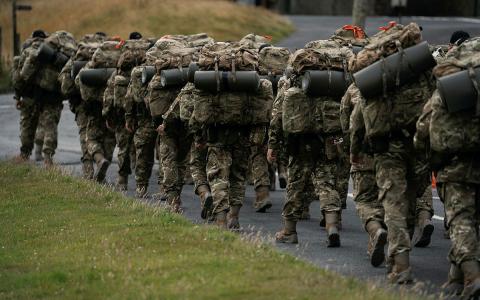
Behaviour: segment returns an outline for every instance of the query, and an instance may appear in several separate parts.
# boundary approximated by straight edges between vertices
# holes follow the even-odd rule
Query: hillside
[[[286,19],[272,12],[263,9],[239,5],[227,0],[92,0],[32,0],[24,1],[18,0],[19,4],[26,3],[33,5],[33,11],[18,12],[18,27],[22,41],[35,29],[40,28],[49,32],[62,29],[72,32],[77,38],[86,33],[104,31],[111,35],[119,35],[126,38],[131,31],[139,31],[146,37],[160,37],[166,34],[184,34],[206,32],[218,40],[230,40],[237,39],[251,32],[263,35],[273,36],[274,41],[286,36],[292,31],[292,26]],[[11,15],[10,0],[0,0],[0,25],[3,29],[3,55],[10,60],[12,51],[11,40]]]

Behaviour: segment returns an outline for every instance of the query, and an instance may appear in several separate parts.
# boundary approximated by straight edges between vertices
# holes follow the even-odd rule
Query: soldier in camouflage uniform
[[[115,132],[107,127],[107,121],[102,113],[103,107],[103,100],[106,89],[106,86],[94,87],[87,86],[80,82],[80,77],[78,74],[74,82],[80,88],[82,99],[86,104],[87,123],[86,136],[87,148],[96,165],[96,169],[94,175],[94,179],[98,182],[104,182],[105,180],[108,168],[113,158],[113,153],[116,145]],[[116,67],[117,61],[120,54],[122,43],[118,37],[110,38],[102,43],[95,51],[92,57],[84,68],[97,68]],[[119,56],[113,56],[114,53]]]
[[[474,101],[469,109],[451,112],[447,105],[452,101],[461,102],[466,99],[453,99],[445,98],[437,89],[423,108],[423,112],[417,123],[417,131],[415,137],[415,147],[420,151],[428,153],[432,167],[436,173],[437,185],[437,190],[445,205],[446,219],[452,244],[448,257],[450,268],[447,282],[443,285],[445,295],[462,295],[462,299],[477,299],[480,295],[480,271],[478,245],[478,235],[479,213],[478,204],[480,200],[480,165],[478,161],[478,157],[480,146],[480,110],[478,101]],[[454,45],[434,69],[434,75],[438,78],[470,68],[475,68],[479,66],[478,52],[480,41],[477,37]]]
[[[290,91],[289,87],[297,85],[290,82],[298,79],[283,79],[279,84],[279,90],[273,106],[272,119],[270,123],[268,157],[270,161],[275,160],[278,152],[282,151],[281,144],[284,143],[289,158],[288,169],[287,197],[282,213],[285,223],[284,229],[276,234],[276,241],[286,243],[299,243],[296,231],[296,223],[302,218],[302,214],[308,206],[310,201],[305,197],[309,184],[313,183],[316,195],[320,198],[321,210],[326,214],[327,240],[329,247],[340,247],[340,239],[338,231],[339,219],[341,208],[340,198],[335,186],[337,171],[336,161],[327,157],[325,141],[319,134],[312,133],[298,134],[289,134],[285,140],[283,132],[282,101]]]
[[[132,70],[131,79],[127,91],[125,109],[125,126],[133,135],[133,141],[135,149],[136,157],[135,177],[136,183],[136,198],[142,198],[146,196],[149,182],[154,164],[157,133],[149,110],[144,101],[146,94],[146,86],[141,86],[141,76],[143,67],[137,67]]]
[[[40,85],[43,81],[47,81],[54,78],[46,78],[44,73],[40,71],[47,70],[37,58],[36,54],[39,48],[48,38],[45,32],[38,30],[32,34],[32,38],[28,40],[24,43],[21,56],[16,61],[13,72],[13,80],[17,102],[16,107],[21,111],[20,122],[21,141],[20,158],[23,160],[28,160],[34,147],[35,134],[40,121],[43,127],[43,145],[42,149],[45,165],[50,167],[53,163],[53,156],[57,147],[58,132],[57,128],[60,118],[63,106],[60,91],[56,86],[42,87]],[[51,46],[60,47],[57,43],[56,37],[60,35],[69,39],[74,42],[73,38],[68,32],[55,32],[52,40],[47,41]],[[75,45],[72,44],[62,50],[64,55],[71,56]],[[48,68],[58,68],[54,67],[49,65]]]
[[[366,141],[368,145],[368,149],[374,153],[374,161],[376,181],[379,191],[379,199],[383,204],[385,212],[385,223],[388,228],[388,278],[391,283],[400,284],[406,284],[412,282],[409,254],[411,250],[411,243],[410,239],[415,223],[416,197],[422,183],[418,179],[415,168],[420,159],[414,149],[413,144],[414,125],[421,113],[421,109],[431,94],[433,86],[429,70],[419,74],[415,82],[405,84],[393,89],[387,94],[380,95],[366,99],[362,99],[357,103],[363,122],[352,123],[351,134],[356,137],[351,139],[351,160],[355,163],[362,163],[361,153],[362,145]],[[392,24],[371,38],[370,43],[375,39],[385,41],[387,36],[392,32],[409,31],[408,39],[403,40],[413,46],[421,40],[421,32],[417,24],[412,23],[406,26]],[[369,48],[357,53],[355,71],[363,68],[362,62],[372,63],[368,60]]]
[[[163,186],[166,194],[167,202],[175,212],[180,212],[181,206],[181,194],[185,181],[185,175],[190,159],[190,151],[192,146],[193,136],[190,130],[188,121],[186,122],[180,118],[180,102],[185,101],[192,97],[192,94],[195,87],[191,82],[181,90],[177,97],[168,110],[163,116],[163,123],[159,126],[158,130],[162,140],[160,147],[160,153],[163,166],[164,175]]]
[[[142,63],[145,59],[145,53],[151,42],[142,39],[142,34],[133,31],[123,45],[124,50],[119,59],[117,66],[117,70],[110,79],[104,94],[104,102],[102,114],[105,116],[109,129],[114,130],[118,151],[118,160],[119,168],[117,181],[116,185],[119,190],[126,191],[128,187],[128,176],[132,173],[132,169],[135,165],[135,149],[133,143],[134,134],[125,127],[125,97],[130,79],[132,68]]]
[[[69,60],[60,73],[59,80],[61,83],[62,94],[69,99],[70,110],[75,114],[75,120],[77,124],[79,132],[80,143],[82,154],[81,160],[82,164],[83,177],[86,179],[93,179],[94,174],[93,159],[88,151],[86,138],[87,122],[87,106],[86,102],[82,100],[79,89],[75,84],[72,74],[73,65],[75,61],[88,61],[97,47],[106,39],[106,34],[102,32],[96,32],[98,33],[85,35],[79,43],[77,53]]]
[[[374,165],[373,156],[365,152],[367,144],[362,141],[355,141],[352,145],[363,145],[364,147],[360,150],[355,150],[352,152],[358,152],[361,158],[360,162],[353,162],[351,165],[351,175],[353,183],[353,199],[356,205],[357,212],[362,222],[363,227],[369,236],[367,251],[369,255],[371,264],[376,267],[380,266],[384,262],[385,258],[384,247],[387,241],[387,235],[386,226],[384,222],[384,209],[382,204],[378,197],[378,190],[375,179]],[[350,126],[359,126],[354,122],[359,122],[363,127],[363,121],[359,113],[360,107],[357,105],[361,98],[360,92],[355,85],[351,85],[342,99],[341,106],[341,120],[344,133],[350,133]],[[352,139],[357,138],[353,134]]]

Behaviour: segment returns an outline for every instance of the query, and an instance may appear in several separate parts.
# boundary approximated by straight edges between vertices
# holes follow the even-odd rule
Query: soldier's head
[[[460,31],[455,31],[451,36],[449,45],[450,47],[457,46],[461,45],[464,41],[468,40],[470,37],[469,33],[459,30]]]
[[[40,29],[36,29],[38,30],[33,31],[31,36],[33,37],[31,38],[47,38],[47,35],[45,31]]]
[[[136,32],[131,32],[129,36],[129,39],[132,40],[138,40],[142,38],[143,37],[141,33],[134,31]]]

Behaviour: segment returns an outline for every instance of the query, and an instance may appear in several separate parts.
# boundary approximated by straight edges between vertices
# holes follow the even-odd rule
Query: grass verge
[[[405,295],[390,294],[384,290],[316,268],[289,255],[280,253],[264,243],[243,240],[240,236],[211,227],[194,225],[182,217],[168,212],[161,208],[146,206],[101,186],[62,174],[58,171],[46,171],[27,164],[19,166],[9,162],[0,162],[0,282],[0,299],[30,299],[34,298],[87,299],[105,298],[116,299],[329,299],[406,299]]]

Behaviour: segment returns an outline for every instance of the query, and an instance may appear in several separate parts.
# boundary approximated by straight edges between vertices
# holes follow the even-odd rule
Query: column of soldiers
[[[369,38],[360,27],[346,25],[336,31],[330,39],[310,42],[291,55],[288,49],[271,46],[268,38],[251,34],[236,42],[216,42],[205,34],[164,36],[159,39],[146,39],[134,31],[126,41],[100,32],[86,35],[77,43],[69,33],[61,31],[50,34],[37,29],[25,43],[20,56],[15,58],[13,77],[17,107],[20,111],[21,145],[19,160],[28,160],[36,143],[36,159],[43,159],[46,166],[52,166],[57,143],[57,128],[64,99],[68,99],[79,130],[84,178],[104,182],[116,146],[119,168],[116,186],[121,191],[128,190],[128,176],[135,172],[136,198],[146,198],[155,158],[159,160],[158,198],[165,201],[174,212],[182,212],[182,192],[188,168],[195,186],[195,193],[200,197],[201,217],[223,228],[238,231],[249,165],[256,194],[254,209],[264,213],[273,205],[268,192],[276,180],[271,171],[276,165],[281,188],[286,187],[286,197],[282,212],[283,226],[274,238],[281,243],[298,243],[297,222],[310,218],[309,207],[312,201],[319,200],[328,247],[341,247],[342,209],[346,208],[349,178],[353,183],[353,199],[364,229],[368,235],[367,252],[373,266],[387,265],[388,280],[396,285],[413,282],[409,255],[413,246],[424,247],[429,245],[433,229],[433,206],[430,186],[432,173],[436,174],[439,196],[445,204],[446,226],[453,245],[448,258],[451,264],[446,292],[471,298],[480,296],[480,272],[477,244],[480,165],[476,159],[480,144],[480,113],[479,90],[475,70],[480,64],[480,41],[463,32],[455,32],[449,47],[432,47],[422,42],[421,28],[413,23],[405,26],[391,22]],[[467,80],[453,82],[468,90],[460,97],[450,90],[450,76],[466,76]]]

